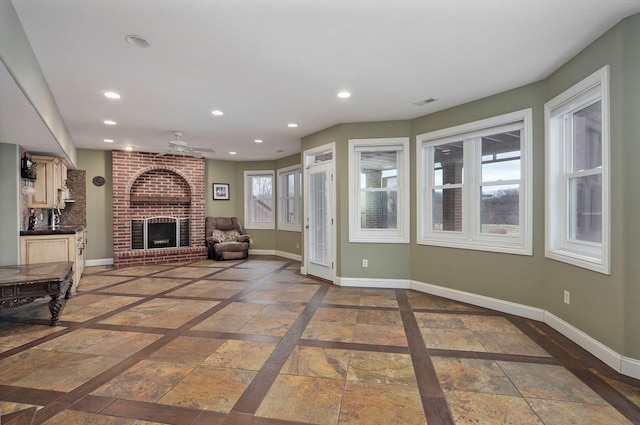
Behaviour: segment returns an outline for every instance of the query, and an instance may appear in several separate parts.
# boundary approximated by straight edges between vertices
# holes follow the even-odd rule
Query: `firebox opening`
[[[172,247],[176,247],[176,222],[171,223],[147,223],[147,249],[152,249]]]
[[[131,249],[154,249],[190,246],[189,218],[163,217],[152,217],[144,219],[135,219],[131,220]]]

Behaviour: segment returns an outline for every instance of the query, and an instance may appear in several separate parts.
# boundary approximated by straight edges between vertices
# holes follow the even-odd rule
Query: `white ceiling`
[[[275,159],[299,152],[300,138],[339,123],[410,119],[539,80],[548,75],[623,18],[640,11],[639,0],[187,0],[11,0],[77,148],[108,150],[133,146],[136,151],[164,152],[174,130],[181,130],[190,146],[215,149],[206,157],[233,160]],[[0,101],[0,135],[2,141],[20,140],[26,150],[51,152],[52,135],[25,124],[28,104]],[[148,48],[131,47],[124,39],[129,33],[143,36],[151,42]],[[5,68],[0,70],[0,91],[15,90]],[[110,100],[101,95],[108,89],[122,94],[120,100]],[[352,98],[339,99],[336,94],[343,89],[352,92]],[[438,101],[419,107],[413,103],[433,97]],[[116,127],[102,124],[105,119],[116,120]],[[224,116],[212,116],[212,109],[222,109]],[[116,140],[112,145],[102,141],[106,138]],[[295,121],[297,129],[286,126]]]

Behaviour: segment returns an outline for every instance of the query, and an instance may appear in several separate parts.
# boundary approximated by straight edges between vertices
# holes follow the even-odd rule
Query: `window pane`
[[[520,180],[520,132],[519,130],[482,137],[482,182],[488,182],[502,180]]]
[[[481,189],[481,233],[500,234],[518,234],[520,229],[519,222],[519,207],[520,185],[503,185],[501,186],[483,186]]]
[[[573,240],[600,243],[602,242],[602,175],[594,175],[590,176],[573,178],[569,180],[570,201],[571,205],[569,229],[569,238]]]
[[[368,192],[363,191],[361,194],[361,229],[397,229],[397,191],[384,192],[380,191]]]
[[[291,197],[295,196],[295,174],[292,173],[285,176],[285,192],[287,197]]]
[[[433,210],[432,215],[432,230],[457,231],[462,231],[462,188],[453,188],[451,189],[439,189],[433,190],[432,199]]]
[[[602,166],[602,125],[601,102],[597,102],[573,114],[573,132],[574,136],[573,145],[573,171],[587,170],[596,168]]]
[[[251,178],[252,186],[252,198],[271,198],[273,193],[272,182],[273,179],[272,176],[256,176]]]
[[[363,183],[362,188],[373,188],[396,187],[397,165],[397,151],[378,151],[374,152],[360,152],[360,168],[361,182]]]
[[[273,188],[273,176],[251,176],[250,179],[252,192],[251,213],[251,221],[255,223],[271,223],[273,220],[273,202],[272,198]]]
[[[463,149],[462,141],[439,145],[434,148],[434,186],[440,186],[446,184],[461,184],[463,181]]]
[[[285,202],[285,210],[284,221],[287,223],[295,223],[295,203],[296,205],[295,199],[286,199]]]

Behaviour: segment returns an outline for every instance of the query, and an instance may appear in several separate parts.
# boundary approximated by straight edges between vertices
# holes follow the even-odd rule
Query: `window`
[[[417,168],[418,228],[417,243],[422,244],[528,255],[532,255],[531,160],[531,108],[505,115],[419,135],[417,139]]]
[[[547,206],[546,229],[546,257],[600,272],[610,274],[609,243],[610,222],[609,213],[609,76],[608,65],[545,104],[546,144],[546,198]]]
[[[300,164],[295,166],[281,169],[277,171],[279,184],[278,191],[279,196],[278,213],[278,230],[301,231],[301,226],[302,176]]]
[[[358,139],[349,141],[349,150],[350,176],[349,183],[350,201],[349,205],[350,223],[349,229],[350,242],[409,243],[409,138],[386,138],[384,139]]]
[[[245,228],[250,229],[275,229],[274,208],[274,192],[273,188],[274,178],[274,173],[271,169],[267,171],[245,171]]]

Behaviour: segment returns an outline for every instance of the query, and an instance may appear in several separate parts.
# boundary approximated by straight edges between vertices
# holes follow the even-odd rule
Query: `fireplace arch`
[[[206,248],[204,244],[205,192],[204,160],[184,156],[170,155],[158,157],[153,153],[112,151],[113,170],[114,266],[141,264],[156,264],[172,261],[197,260],[206,258]],[[143,240],[142,249],[135,235],[141,229],[140,224],[153,217],[170,217],[180,223],[181,231],[167,246],[162,246],[164,237],[156,237],[154,241]],[[165,223],[158,223],[160,227],[172,227]]]

